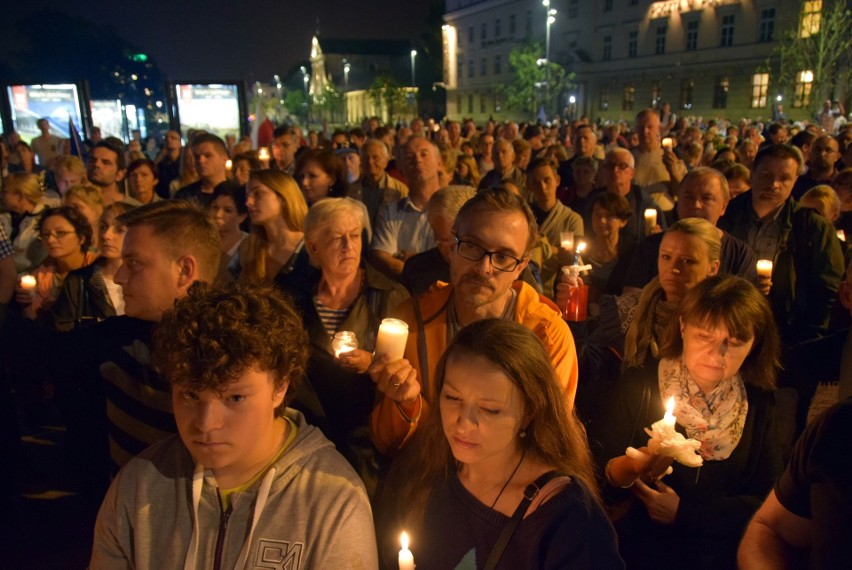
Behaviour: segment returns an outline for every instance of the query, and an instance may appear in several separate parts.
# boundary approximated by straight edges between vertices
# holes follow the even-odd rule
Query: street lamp
[[[558,10],[550,8],[550,0],[542,0],[542,4],[545,8],[546,14],[546,36],[545,65],[545,83],[546,87],[545,100],[545,105],[549,97],[549,88],[550,70],[549,66],[550,60],[549,54],[550,46],[550,30],[551,26],[555,21],[555,16]]]
[[[415,84],[415,59],[417,55],[417,49],[412,49],[410,53],[411,59],[411,84],[413,88]]]
[[[344,59],[343,61],[344,79],[345,88],[348,89],[348,80],[349,74],[351,67],[350,63],[348,62]]]

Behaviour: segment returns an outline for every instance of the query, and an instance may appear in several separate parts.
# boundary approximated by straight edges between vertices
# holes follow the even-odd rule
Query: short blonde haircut
[[[65,196],[66,201],[68,197],[75,197],[87,204],[88,206],[97,211],[102,212],[104,208],[104,204],[103,197],[99,189],[93,186],[85,184],[81,184],[69,188]]]
[[[53,168],[53,172],[57,174],[61,171],[64,170],[70,173],[81,177],[81,180],[86,180],[87,174],[86,168],[81,159],[75,156],[65,155],[56,157]]]
[[[20,172],[10,174],[3,180],[3,187],[6,192],[13,192],[22,194],[24,198],[34,204],[40,204],[44,194],[44,189],[37,174]]]
[[[799,201],[802,206],[813,208],[824,218],[831,223],[839,217],[841,204],[839,197],[836,191],[829,185],[822,184],[813,187],[806,192]],[[805,204],[810,203],[810,205]]]

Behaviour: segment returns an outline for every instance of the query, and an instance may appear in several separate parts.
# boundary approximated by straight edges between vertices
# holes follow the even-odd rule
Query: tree
[[[530,113],[534,116],[542,105],[549,117],[559,111],[557,103],[561,94],[573,85],[574,72],[568,73],[560,64],[544,61],[545,48],[541,42],[528,40],[511,51],[509,55],[509,67],[514,77],[511,83],[498,87],[498,91],[505,97],[508,108],[512,110]]]
[[[825,99],[846,97],[852,76],[852,15],[845,0],[802,2],[803,7],[818,11],[810,12],[803,9],[798,24],[787,32],[776,48],[776,52],[780,58],[780,82],[785,91],[793,94],[794,106],[802,106],[814,115]],[[810,87],[807,86],[807,79],[811,79]]]
[[[382,111],[382,115],[386,113],[385,121],[392,121],[394,116],[406,105],[406,90],[394,79],[388,76],[377,76],[368,91],[368,95],[371,101],[376,108]]]

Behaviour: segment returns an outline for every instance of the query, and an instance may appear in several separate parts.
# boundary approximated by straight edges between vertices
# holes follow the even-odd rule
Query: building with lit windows
[[[528,37],[544,40],[551,16],[550,58],[575,74],[575,87],[560,95],[559,110],[573,116],[586,115],[594,119],[632,119],[639,110],[668,102],[678,115],[737,118],[771,118],[773,105],[781,102],[789,119],[805,118],[813,72],[798,69],[796,86],[790,93],[783,93],[778,82],[778,60],[772,52],[785,30],[797,28],[801,38],[819,29],[824,0],[550,0],[547,7],[539,0],[447,0],[444,30],[444,81],[447,86],[447,112],[450,117],[472,117],[476,120],[513,116],[503,105],[497,86],[513,80],[507,64],[510,51]],[[530,119],[528,113],[517,118]]]

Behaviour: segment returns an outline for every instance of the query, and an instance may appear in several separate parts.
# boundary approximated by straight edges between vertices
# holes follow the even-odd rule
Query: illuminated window
[[[799,38],[806,38],[820,31],[822,3],[823,4],[822,0],[806,0],[801,4],[803,5],[800,23]]]
[[[753,75],[752,82],[752,93],[751,108],[765,108],[767,104],[767,98],[769,79],[769,73],[758,73]]]
[[[608,110],[610,92],[608,86],[603,86],[600,91],[599,104],[599,110],[603,111]]]
[[[664,54],[666,49],[666,43],[667,25],[661,25],[656,28],[655,49],[655,54]]]
[[[685,47],[686,51],[694,51],[697,49],[699,28],[699,20],[692,20],[687,22],[686,29],[686,45]]]
[[[628,34],[628,57],[633,58],[637,57],[638,43],[638,30],[631,30]]]
[[[657,108],[661,105],[662,99],[662,89],[659,81],[653,81],[651,89],[651,97],[650,106],[653,108]]]
[[[694,81],[691,79],[684,79],[681,83],[680,103],[682,109],[691,109],[693,104]]]
[[[762,9],[760,17],[758,41],[762,43],[770,42],[773,40],[775,19],[775,8]]]
[[[602,59],[605,61],[611,60],[612,54],[612,35],[606,35],[603,39],[603,50]]]
[[[725,109],[727,106],[727,99],[730,86],[730,81],[728,76],[718,76],[715,83],[713,101],[713,109]]]
[[[797,73],[794,91],[793,108],[806,108],[809,104],[811,91],[812,89],[814,76],[812,70],[804,70]]]
[[[722,19],[720,31],[720,47],[730,47],[733,43],[735,16],[731,14],[723,16]]]
[[[635,92],[635,87],[632,83],[624,84],[623,92],[623,96],[622,109],[627,111],[632,110],[634,106]]]

